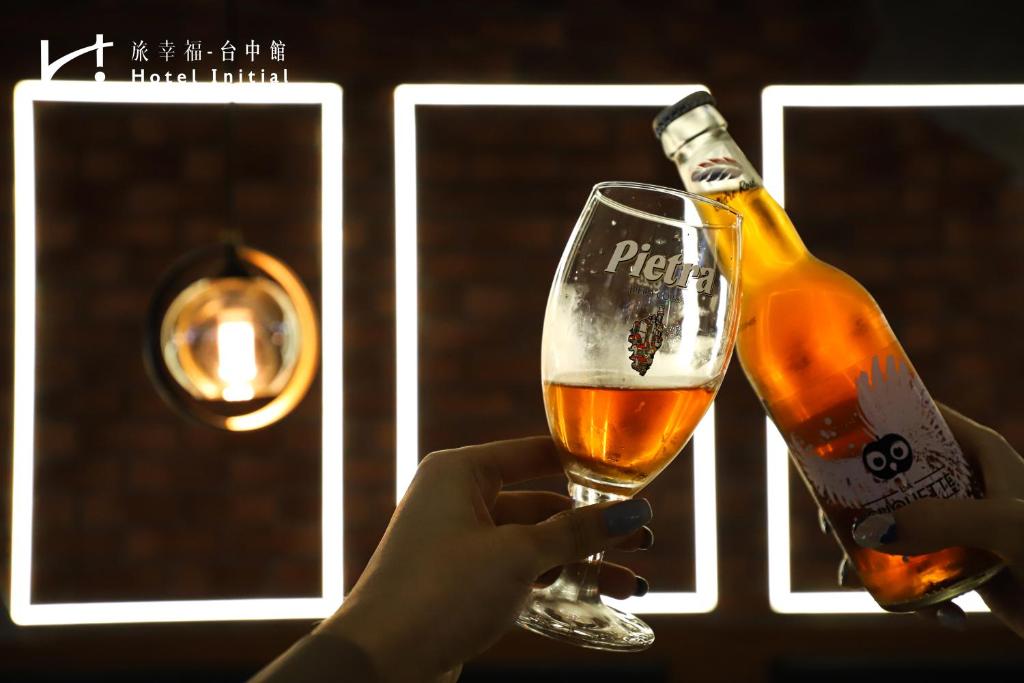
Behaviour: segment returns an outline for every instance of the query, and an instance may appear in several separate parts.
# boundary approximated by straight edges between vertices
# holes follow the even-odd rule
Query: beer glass
[[[552,284],[545,315],[542,346],[542,382],[547,419],[569,481],[569,491],[577,507],[630,498],[650,482],[681,451],[714,398],[732,355],[739,307],[740,215],[723,204],[682,191],[632,182],[605,182],[594,186],[566,246]],[[642,651],[654,641],[653,631],[640,619],[602,603],[596,584],[602,553],[565,567],[553,585],[535,591],[517,621],[520,626],[546,636],[598,650]]]

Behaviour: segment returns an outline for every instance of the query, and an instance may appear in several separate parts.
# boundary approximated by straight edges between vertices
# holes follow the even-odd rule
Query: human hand
[[[853,539],[862,546],[895,555],[918,555],[958,546],[984,549],[998,555],[1008,566],[977,590],[992,612],[1019,636],[1024,637],[1024,460],[1000,434],[941,404],[939,408],[962,449],[980,464],[987,494],[984,499],[924,499],[890,513],[874,515],[860,522],[853,531]],[[957,630],[965,628],[966,615],[952,601],[918,611],[920,615]]]
[[[368,655],[382,680],[431,680],[460,667],[462,662],[492,645],[512,623],[536,583],[551,583],[558,575],[557,568],[611,547],[630,550],[650,548],[654,536],[644,524],[651,519],[651,508],[643,498],[571,510],[572,502],[568,497],[541,491],[502,491],[502,486],[563,472],[552,441],[547,437],[533,437],[437,452],[424,459],[369,564],[338,612],[320,625],[318,632],[334,633],[359,646]],[[600,575],[601,592],[620,598],[646,593],[647,583],[625,567],[604,562]]]

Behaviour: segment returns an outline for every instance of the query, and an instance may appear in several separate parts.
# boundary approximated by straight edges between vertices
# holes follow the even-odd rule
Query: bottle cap
[[[671,158],[676,150],[691,139],[712,128],[727,126],[724,119],[715,108],[716,102],[708,91],[697,91],[661,111],[655,118],[653,124],[655,136],[660,139],[666,156]]]

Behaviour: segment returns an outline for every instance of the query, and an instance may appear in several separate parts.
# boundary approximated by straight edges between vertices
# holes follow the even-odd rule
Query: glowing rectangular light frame
[[[762,91],[762,124],[763,172],[765,187],[781,205],[785,202],[784,150],[784,116],[786,107],[825,108],[882,108],[1024,106],[1024,84],[960,84],[954,85],[845,85],[769,86]],[[771,422],[766,419],[769,576],[769,600],[773,610],[782,613],[885,613],[865,591],[793,591],[791,585],[788,450],[784,440]],[[973,592],[956,599],[958,605],[970,612],[989,611],[977,593]]]
[[[265,84],[96,82],[92,81],[21,81],[14,89],[14,131],[15,275],[12,514],[10,615],[15,624],[26,625],[291,619],[324,617],[333,612],[343,599],[342,359],[342,89],[333,83],[281,83]],[[35,358],[36,216],[34,103],[39,101],[78,103],[142,104],[319,104],[321,111],[322,381],[322,596],[295,598],[68,603],[35,604],[31,597],[34,455]]]
[[[670,105],[689,93],[706,87],[696,84],[658,85],[534,85],[521,84],[402,84],[395,89],[395,182],[396,391],[396,501],[400,500],[412,479],[419,461],[417,213],[416,106],[445,106],[658,107]],[[608,601],[638,613],[703,613],[713,611],[718,601],[714,410],[713,405],[695,431],[693,439],[696,587],[695,592],[652,592],[645,596],[624,601]]]

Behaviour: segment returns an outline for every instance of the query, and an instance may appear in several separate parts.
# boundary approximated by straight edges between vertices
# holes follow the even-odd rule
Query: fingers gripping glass
[[[723,205],[689,193],[639,183],[607,182],[595,186],[573,231],[554,278],[545,315],[542,348],[542,379],[547,421],[559,450],[576,507],[630,498],[663,470],[683,448],[716,394],[733,350],[739,304],[740,215]],[[636,651],[647,648],[655,639],[651,628],[637,617],[602,604],[596,585],[601,554],[580,563],[565,567],[555,584],[535,591],[517,621],[523,628],[560,640],[602,650]]]

